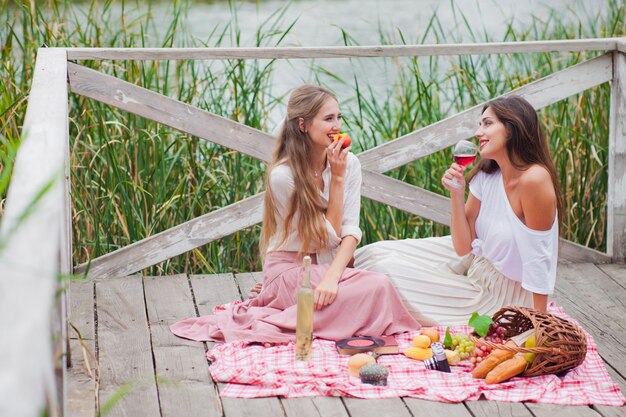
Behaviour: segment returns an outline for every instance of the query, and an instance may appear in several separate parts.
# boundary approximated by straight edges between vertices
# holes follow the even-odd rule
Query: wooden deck
[[[213,345],[187,341],[173,336],[167,327],[181,318],[211,313],[213,306],[241,298],[260,277],[260,273],[233,274],[148,277],[105,278],[72,283],[70,295],[71,351],[74,366],[68,370],[67,413],[71,416],[96,416],[96,403],[106,416],[161,416],[165,417],[204,416],[321,416],[325,417],[340,416],[431,416],[436,417],[523,416],[626,416],[626,408],[599,406],[569,407],[523,403],[481,401],[456,404],[446,404],[410,398],[377,400],[330,397],[288,399],[275,397],[248,400],[218,397],[223,384],[211,381],[205,351]],[[593,335],[610,374],[626,393],[626,267],[622,265],[560,264],[555,300]]]

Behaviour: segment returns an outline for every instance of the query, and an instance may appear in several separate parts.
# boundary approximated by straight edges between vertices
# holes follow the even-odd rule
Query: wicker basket
[[[505,307],[496,312],[493,317],[494,322],[505,329],[505,339],[510,338],[532,328],[536,329],[536,348],[530,348],[506,346],[490,342],[480,338],[474,334],[469,336],[474,342],[486,345],[496,349],[502,349],[522,353],[534,353],[535,357],[524,373],[525,376],[533,376],[562,373],[579,365],[584,361],[587,349],[585,336],[581,328],[577,325],[550,314],[541,312],[534,309],[522,307]]]

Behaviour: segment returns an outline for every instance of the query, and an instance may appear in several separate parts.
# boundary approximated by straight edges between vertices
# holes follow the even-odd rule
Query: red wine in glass
[[[462,155],[454,155],[454,156],[456,163],[464,167],[465,167],[472,164],[475,160],[477,155],[473,155],[469,154],[464,155],[460,154]]]
[[[454,146],[453,153],[456,163],[464,167],[466,167],[471,164],[475,161],[478,148],[474,143],[466,140],[461,140]],[[465,186],[454,179],[452,180],[445,180],[446,184],[453,188],[459,189]]]

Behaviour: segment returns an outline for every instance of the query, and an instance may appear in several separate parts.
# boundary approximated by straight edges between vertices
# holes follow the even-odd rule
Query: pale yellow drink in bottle
[[[295,355],[297,360],[309,361],[312,356],[313,318],[313,291],[310,285],[310,274],[311,260],[310,256],[304,256],[303,261],[302,284],[297,293],[297,314],[296,337]]]

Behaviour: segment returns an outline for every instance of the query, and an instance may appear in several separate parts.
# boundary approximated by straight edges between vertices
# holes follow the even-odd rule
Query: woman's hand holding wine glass
[[[455,161],[447,171],[442,179],[442,182],[447,189],[452,192],[466,189],[465,188],[465,180],[463,174],[467,166],[472,164],[475,160],[478,148],[474,143],[466,140],[460,140],[455,146],[453,150]]]

